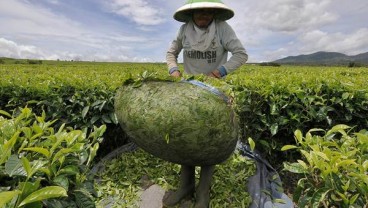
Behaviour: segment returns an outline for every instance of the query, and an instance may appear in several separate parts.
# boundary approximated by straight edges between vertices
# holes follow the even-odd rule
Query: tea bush
[[[302,155],[302,159],[292,163],[284,163],[285,170],[302,175],[301,179],[298,182],[298,186],[293,196],[294,201],[301,207],[339,207],[343,208],[356,207],[368,207],[368,131],[364,130],[357,132],[351,132],[355,129],[345,125],[337,125],[327,131],[320,129],[311,129],[303,136],[300,130],[295,130],[295,137],[297,145],[290,145],[284,146],[282,150],[296,149]]]
[[[28,108],[24,108],[19,111],[14,111],[14,116],[0,109],[0,207],[8,208],[29,207],[95,207],[93,196],[95,193],[93,186],[93,179],[89,174],[89,169],[96,154],[104,132],[106,128],[104,125],[98,127],[94,127],[92,131],[87,134],[85,130],[79,130],[68,127],[63,124],[57,129],[53,127],[55,120],[49,121],[45,120],[47,114],[37,115]]]

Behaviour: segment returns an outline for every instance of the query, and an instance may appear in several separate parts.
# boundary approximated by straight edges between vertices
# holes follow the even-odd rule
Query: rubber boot
[[[193,196],[193,195],[195,188],[195,167],[193,166],[188,166],[182,165],[181,167],[180,182],[178,191],[166,193],[163,199],[163,204],[166,208],[167,207],[173,206],[177,204],[184,198],[188,196]]]
[[[213,175],[215,167],[215,165],[211,165],[213,166],[202,166],[201,168],[200,179],[196,192],[196,202],[194,208],[207,208],[209,207],[210,197],[210,189]]]

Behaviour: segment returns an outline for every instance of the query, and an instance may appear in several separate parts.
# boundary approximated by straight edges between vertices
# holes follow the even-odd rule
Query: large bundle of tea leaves
[[[193,83],[185,81],[180,82],[160,81],[147,81],[139,85],[123,85],[118,91],[115,98],[115,112],[122,127],[135,143],[146,151],[158,157],[171,162],[187,165],[210,165],[217,164],[227,159],[234,150],[237,140],[237,123],[231,107],[225,98],[218,93],[210,91],[207,86],[202,83],[198,82]]]

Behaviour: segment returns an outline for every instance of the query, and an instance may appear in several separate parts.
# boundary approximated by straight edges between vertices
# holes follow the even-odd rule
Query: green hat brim
[[[219,11],[216,13],[214,18],[216,19],[225,21],[232,18],[234,15],[234,11],[222,3],[210,2],[194,2],[196,3],[187,4],[179,8],[174,14],[174,19],[181,22],[187,22],[191,20],[192,18],[192,14],[193,10],[200,9],[215,9]]]

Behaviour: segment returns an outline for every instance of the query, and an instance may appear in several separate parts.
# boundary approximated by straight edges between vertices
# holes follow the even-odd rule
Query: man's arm
[[[222,33],[222,43],[225,49],[231,53],[232,55],[228,61],[222,66],[226,69],[226,74],[231,72],[235,70],[241,66],[245,64],[248,59],[248,56],[246,51],[244,47],[236,35],[233,29],[225,22],[223,22]]]
[[[173,40],[167,52],[166,57],[167,67],[168,65],[169,74],[176,76],[178,73],[178,71],[180,76],[180,72],[178,66],[178,61],[177,63],[178,56],[180,53],[182,49],[182,36],[181,34],[183,30],[183,26],[182,26],[179,31],[175,40]]]

